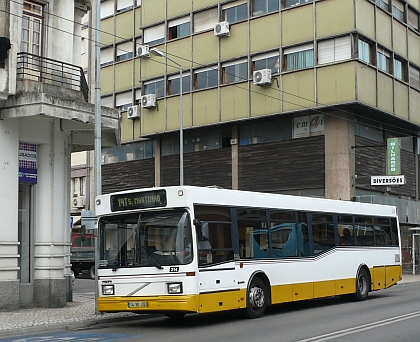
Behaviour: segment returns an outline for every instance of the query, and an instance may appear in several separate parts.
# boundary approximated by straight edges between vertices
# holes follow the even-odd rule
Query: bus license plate
[[[143,308],[147,307],[147,302],[145,301],[139,301],[137,302],[128,302],[128,308]]]

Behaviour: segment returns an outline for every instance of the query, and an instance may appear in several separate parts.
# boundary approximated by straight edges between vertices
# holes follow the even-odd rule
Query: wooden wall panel
[[[112,192],[140,188],[153,187],[155,183],[154,168],[154,158],[147,159],[114,163],[102,165],[102,191],[104,194]]]
[[[218,186],[224,188],[231,189],[232,181],[232,177],[231,148],[223,148],[219,149],[189,153],[184,154],[184,184],[196,186]],[[172,155],[170,156],[165,156],[161,158],[161,186],[168,186],[179,185],[179,155]]]
[[[242,146],[239,147],[239,189],[243,190],[269,192],[278,192],[282,190],[319,188],[325,188],[325,141],[324,136],[318,136],[314,137],[304,138],[262,144]]]

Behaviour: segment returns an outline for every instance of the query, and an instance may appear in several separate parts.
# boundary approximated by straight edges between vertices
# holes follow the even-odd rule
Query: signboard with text
[[[35,144],[24,143],[20,142],[19,145],[19,182],[22,183],[37,184],[37,145]]]
[[[390,175],[400,175],[400,139],[398,138],[388,138],[387,141],[387,174]]]
[[[371,185],[374,186],[380,185],[384,186],[403,185],[405,184],[405,179],[404,175],[400,175],[396,176],[371,176]]]

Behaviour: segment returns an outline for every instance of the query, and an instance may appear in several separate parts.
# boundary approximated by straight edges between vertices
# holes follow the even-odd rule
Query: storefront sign
[[[313,136],[322,134],[324,131],[324,114],[319,114],[317,115],[298,117],[293,119],[293,138],[297,138]]]
[[[405,177],[404,175],[400,175],[398,176],[371,176],[371,185],[373,186],[380,185],[384,186],[399,185],[404,185],[405,183]]]
[[[19,182],[23,183],[36,184],[37,182],[37,144],[19,143]]]
[[[390,175],[400,175],[400,139],[398,138],[388,138],[387,141],[387,174]]]

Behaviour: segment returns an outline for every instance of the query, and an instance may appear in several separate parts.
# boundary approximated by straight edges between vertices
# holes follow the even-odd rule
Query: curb
[[[105,324],[109,323],[118,322],[130,321],[153,317],[155,315],[139,315],[122,317],[118,317],[96,318],[80,321],[57,323],[50,323],[34,326],[0,331],[0,338],[14,337],[23,336],[40,332],[51,332],[63,330],[71,330],[84,329],[100,324]]]

